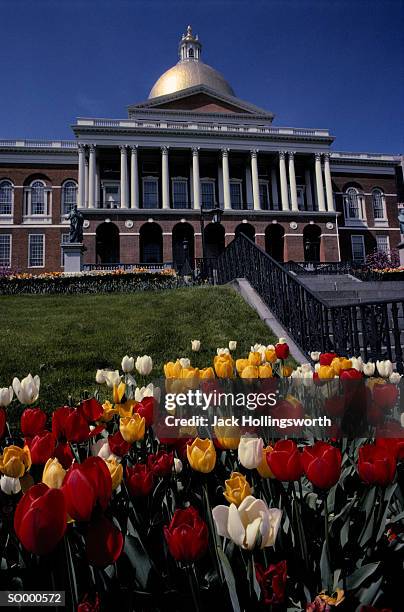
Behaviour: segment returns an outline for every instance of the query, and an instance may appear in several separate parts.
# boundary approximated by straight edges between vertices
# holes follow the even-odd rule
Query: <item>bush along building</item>
[[[327,129],[278,127],[273,125],[274,114],[237,97],[231,86],[218,71],[201,61],[201,42],[189,27],[180,42],[178,63],[163,74],[154,85],[146,101],[129,106],[127,119],[79,118],[73,126],[74,141],[0,140],[0,267],[33,272],[64,270],[61,244],[68,240],[69,224],[65,217],[76,203],[84,216],[84,264],[181,264],[186,255],[191,263],[201,256],[216,257],[239,232],[243,232],[277,260],[334,262],[352,260],[359,262],[376,249],[387,252],[399,245],[398,202],[402,200],[403,158],[392,154],[338,152],[331,148],[334,138]],[[206,210],[222,208],[220,222],[213,223]]]

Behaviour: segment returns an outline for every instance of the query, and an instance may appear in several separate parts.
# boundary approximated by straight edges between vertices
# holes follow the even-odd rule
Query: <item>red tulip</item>
[[[176,561],[192,562],[199,558],[206,552],[208,545],[208,530],[206,524],[199,515],[198,511],[194,507],[190,506],[185,509],[177,509],[169,525],[164,527],[164,534],[170,553]]]
[[[78,409],[74,409],[66,418],[64,425],[67,440],[70,442],[80,443],[88,439],[90,431],[88,424],[86,420],[82,415]]]
[[[118,559],[122,551],[124,540],[122,533],[109,519],[102,515],[90,523],[86,537],[86,553],[89,563],[98,567],[104,567],[113,563]]]
[[[333,359],[337,357],[337,353],[322,353],[319,358],[319,362],[321,366],[330,366],[333,360]]]
[[[155,399],[152,397],[145,397],[135,408],[135,412],[139,414],[140,416],[145,418],[146,427],[152,426],[154,415]]]
[[[399,390],[397,386],[393,384],[389,383],[379,384],[374,385],[373,390],[373,399],[376,405],[384,410],[388,410],[394,407],[397,401],[399,394]]]
[[[287,343],[279,343],[275,345],[275,352],[278,359],[285,360],[289,355],[289,347]]]
[[[285,424],[286,424],[285,420],[290,419],[300,419],[304,418],[305,414],[303,406],[299,401],[292,398],[288,399],[285,399],[278,401],[272,410],[272,418],[281,420],[283,419]],[[286,427],[277,427],[282,433],[282,435],[298,435],[301,431],[301,426],[295,425],[290,425]]]
[[[7,418],[5,409],[2,406],[0,409],[0,438],[3,438],[6,428],[6,424]]]
[[[16,535],[26,550],[35,554],[42,555],[49,554],[63,537],[66,529],[67,519],[66,505],[63,493],[58,489],[49,489],[45,484],[41,483],[29,488],[17,505],[14,517],[14,527]]]
[[[24,437],[32,438],[44,430],[47,418],[46,414],[39,408],[28,408],[24,410],[21,416],[21,430]]]
[[[109,447],[112,453],[118,456],[122,457],[128,453],[132,445],[125,441],[121,434],[119,430],[113,435],[110,435],[108,438]]]
[[[354,368],[350,368],[342,371],[340,375],[340,379],[343,380],[348,381],[355,380],[359,380],[363,378],[363,373],[359,371]]]
[[[63,484],[62,489],[65,496],[68,514],[75,520],[84,521],[89,521],[93,510],[98,501],[102,509],[105,510],[112,494],[112,481],[108,467],[104,460],[98,457],[90,457],[81,464],[75,463],[71,466],[66,475]]]
[[[368,406],[367,405],[367,410],[366,414],[368,423],[373,426],[379,425],[383,422],[385,418],[385,414],[383,410],[373,402]]]
[[[336,396],[325,399],[324,408],[326,414],[332,417],[342,417],[345,411],[345,407],[346,399],[344,395],[340,396]]]
[[[149,455],[147,461],[148,468],[152,471],[155,476],[164,476],[171,473],[173,465],[174,459],[173,452],[167,453],[163,451],[159,451],[159,452],[153,455]]]
[[[74,409],[67,406],[63,406],[55,410],[52,415],[52,431],[57,439],[66,439],[65,423],[68,415],[72,413]]]
[[[26,442],[30,450],[32,463],[39,465],[43,465],[53,456],[55,448],[56,441],[54,435],[50,432],[45,430],[40,433],[30,440],[26,438]]]
[[[64,469],[66,470],[70,468],[73,462],[74,458],[70,446],[67,442],[59,442],[56,447],[54,453],[54,457],[58,459]]]
[[[303,468],[301,462],[300,453],[295,442],[292,440],[279,440],[275,445],[272,452],[266,454],[266,459],[269,467],[276,478],[283,481],[289,481],[298,480],[303,474]]]
[[[96,593],[93,603],[90,599],[88,594],[85,595],[81,603],[78,605],[77,612],[100,612],[101,608],[101,604],[100,599],[98,593]]]
[[[284,602],[287,577],[287,562],[285,560],[274,564],[270,564],[266,569],[259,563],[255,563],[255,570],[257,581],[261,589],[264,605],[267,606],[280,604]]]
[[[98,420],[102,415],[104,411],[102,405],[94,398],[87,399],[82,401],[78,409],[80,413],[87,422],[93,422]]]
[[[386,486],[387,484],[391,483],[394,478],[396,467],[396,459],[393,453],[387,449],[380,446],[368,444],[360,447],[358,457],[358,472],[360,477],[366,484]]]
[[[329,444],[318,440],[313,446],[308,446],[304,447],[301,457],[302,464],[307,477],[316,487],[323,489],[328,489],[334,485],[339,479],[341,471],[341,463],[342,459],[340,450]]]
[[[393,453],[397,460],[404,460],[404,438],[376,438],[375,442],[377,447],[383,448],[387,451]]]
[[[144,464],[136,464],[132,467],[126,467],[126,481],[127,487],[131,495],[136,497],[147,496],[152,490],[154,482],[154,473]]]

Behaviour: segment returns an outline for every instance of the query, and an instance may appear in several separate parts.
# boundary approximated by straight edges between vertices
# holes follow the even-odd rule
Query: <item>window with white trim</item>
[[[50,217],[51,213],[51,206],[52,188],[47,186],[45,182],[41,179],[37,179],[32,182],[30,186],[24,189],[24,215],[28,217],[34,216],[41,217]]]
[[[260,206],[262,210],[268,210],[270,207],[268,182],[266,181],[260,181],[259,184],[260,202]]]
[[[351,238],[352,260],[358,263],[362,263],[365,261],[366,251],[365,253],[364,235],[352,235]]]
[[[201,179],[201,197],[202,207],[210,209],[215,207],[215,184],[214,180],[206,179]]]
[[[377,220],[382,220],[386,219],[384,193],[378,188],[372,190],[372,200],[374,219]]]
[[[12,215],[13,205],[14,190],[13,185],[10,180],[2,180],[0,183],[0,215]]]
[[[61,236],[61,243],[63,244],[65,244],[69,243],[69,233],[62,233]],[[64,267],[64,251],[62,247],[61,248],[61,267]]]
[[[364,208],[364,204],[363,195],[359,193],[355,187],[350,187],[345,191],[344,203],[345,220],[361,221],[365,219]]]
[[[44,267],[44,262],[45,238],[44,234],[29,234],[29,242],[28,251],[29,249],[28,258],[28,267]]]
[[[186,178],[172,178],[172,196],[173,208],[180,209],[184,209],[189,207],[188,202],[188,182]]]
[[[148,178],[143,178],[143,208],[152,209],[160,208],[159,207],[158,179],[158,178],[152,177]]]
[[[11,234],[0,234],[0,268],[7,268],[11,266]]]
[[[386,235],[377,235],[376,237],[377,251],[380,253],[390,254],[390,248],[389,237]]]
[[[232,209],[239,210],[243,209],[242,186],[241,181],[237,180],[230,180],[230,193],[231,205]]]
[[[69,214],[70,212],[77,203],[77,185],[75,181],[69,180],[63,184],[62,191],[62,207],[63,215]]]

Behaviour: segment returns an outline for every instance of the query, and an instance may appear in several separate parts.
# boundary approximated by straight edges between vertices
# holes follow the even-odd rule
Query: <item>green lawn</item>
[[[98,368],[119,368],[122,357],[126,354],[135,356],[145,354],[151,355],[155,365],[152,376],[161,377],[163,363],[184,356],[191,357],[193,365],[201,367],[210,365],[217,346],[227,346],[229,340],[238,340],[238,346],[235,357],[243,356],[256,341],[268,344],[275,341],[268,328],[238,294],[228,287],[196,287],[154,292],[128,294],[60,296],[36,296],[0,297],[0,332],[1,336],[0,387],[10,385],[14,376],[21,378],[30,372],[41,376],[42,389],[40,395],[42,405],[51,410],[64,403],[70,393],[76,402],[85,390],[93,391],[95,387],[95,373]],[[202,348],[200,353],[192,353],[189,342],[193,339],[201,339]]]

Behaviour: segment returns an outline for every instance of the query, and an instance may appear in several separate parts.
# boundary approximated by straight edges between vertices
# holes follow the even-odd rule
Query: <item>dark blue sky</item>
[[[0,138],[72,138],[70,126],[77,116],[126,117],[126,105],[144,100],[154,82],[161,73],[176,62],[179,36],[190,22],[203,43],[203,59],[223,73],[240,98],[250,101],[275,113],[274,125],[329,128],[336,137],[334,148],[340,150],[403,153],[404,77],[404,0],[207,0],[191,1],[169,0],[0,0]]]

